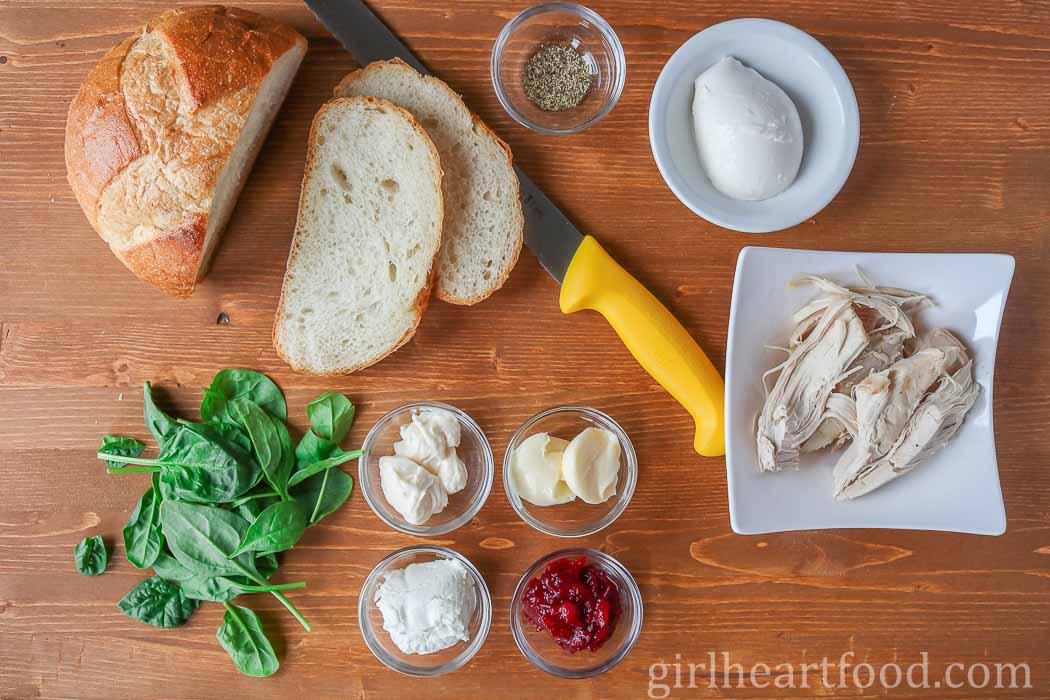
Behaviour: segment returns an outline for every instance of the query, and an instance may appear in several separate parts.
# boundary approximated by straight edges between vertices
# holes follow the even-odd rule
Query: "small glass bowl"
[[[466,558],[453,550],[441,546],[413,545],[396,551],[385,558],[374,567],[364,582],[359,595],[358,613],[360,630],[367,646],[374,656],[391,669],[410,676],[428,677],[441,675],[456,670],[466,664],[482,648],[490,628],[492,609],[490,593],[484,580],[477,568]],[[475,587],[476,604],[468,625],[470,639],[433,654],[424,655],[403,653],[391,639],[383,627],[383,616],[375,602],[375,596],[383,582],[384,575],[412,564],[432,561],[438,559],[454,559],[460,561],[469,571]]]
[[[625,431],[607,414],[592,408],[581,406],[560,406],[545,410],[528,419],[511,438],[504,455],[502,475],[505,492],[513,508],[520,518],[541,532],[558,537],[581,537],[600,531],[614,522],[626,508],[635,490],[638,469],[636,453]],[[615,496],[600,504],[589,504],[578,498],[568,503],[549,506],[538,506],[524,500],[518,495],[511,469],[512,457],[518,446],[533,434],[544,432],[568,441],[588,427],[602,428],[616,435],[620,443],[620,466]]]
[[[359,484],[366,501],[375,514],[392,528],[407,534],[418,536],[433,536],[448,533],[462,526],[477,514],[489,496],[494,478],[494,461],[490,445],[482,430],[472,418],[460,409],[444,403],[423,401],[405,404],[389,412],[374,425],[365,438],[362,448],[364,453],[359,460],[358,470]],[[447,508],[420,525],[410,524],[388,503],[382,491],[379,467],[380,456],[394,455],[393,444],[400,440],[400,427],[410,422],[413,411],[426,408],[441,409],[454,413],[461,425],[461,442],[456,451],[466,466],[467,483],[461,491],[449,495]]]
[[[643,603],[637,583],[625,567],[610,555],[589,548],[574,548],[553,552],[534,563],[523,575],[516,586],[511,603],[510,619],[512,634],[521,653],[535,666],[551,674],[562,678],[579,679],[592,677],[605,673],[619,663],[633,647],[640,634],[643,616]],[[585,556],[588,562],[601,568],[619,586],[622,611],[612,636],[594,652],[582,650],[574,653],[561,649],[546,630],[539,630],[526,618],[521,604],[527,582],[540,575],[549,563],[565,557],[575,558]]]
[[[490,72],[497,97],[504,108],[517,122],[539,133],[553,135],[578,133],[598,122],[613,109],[622,92],[626,74],[626,60],[622,44],[611,26],[593,10],[574,3],[552,2],[533,6],[523,11],[507,23],[496,40],[491,57]],[[544,44],[568,44],[582,54],[591,72],[592,83],[589,91],[577,107],[557,112],[544,111],[532,103],[526,95],[523,84],[526,63]]]

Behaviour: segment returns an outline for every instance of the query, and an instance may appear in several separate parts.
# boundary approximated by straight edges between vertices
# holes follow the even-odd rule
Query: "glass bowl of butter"
[[[377,564],[363,583],[358,600],[358,620],[363,638],[372,654],[389,668],[410,676],[433,677],[457,670],[473,658],[485,642],[491,624],[492,604],[490,593],[480,572],[466,557],[446,547],[423,545],[414,545],[395,551]]]
[[[633,494],[637,479],[637,457],[630,439],[620,425],[608,415],[593,408],[581,406],[559,406],[542,411],[528,419],[515,433],[507,447],[503,462],[503,482],[507,497],[518,516],[537,530],[550,535],[569,538],[590,535],[612,524],[626,508]]]
[[[490,445],[483,431],[469,415],[454,406],[438,402],[420,401],[403,405],[389,412],[377,422],[366,436],[358,468],[359,485],[366,501],[379,518],[396,530],[415,536],[435,536],[453,531],[471,520],[487,500],[494,478],[494,461]]]

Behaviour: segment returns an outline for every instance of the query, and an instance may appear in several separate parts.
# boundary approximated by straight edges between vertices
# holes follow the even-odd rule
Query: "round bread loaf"
[[[171,295],[188,297],[203,274],[257,153],[306,52],[306,40],[292,28],[251,12],[214,5],[166,11],[140,32],[111,49],[88,75],[70,107],[66,130],[65,153],[69,182],[90,223],[124,265],[139,277]]]

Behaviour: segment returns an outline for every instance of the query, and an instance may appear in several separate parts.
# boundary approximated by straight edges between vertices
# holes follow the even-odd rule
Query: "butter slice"
[[[582,500],[591,504],[603,503],[615,494],[620,466],[620,442],[614,434],[606,430],[592,427],[586,429],[579,434],[566,446],[562,460],[562,471],[563,477],[569,488]]]
[[[511,457],[511,474],[516,491],[521,498],[537,506],[546,506],[562,504],[573,501],[575,496],[562,477],[562,456],[570,442],[544,433],[537,433],[529,437],[518,446]]]

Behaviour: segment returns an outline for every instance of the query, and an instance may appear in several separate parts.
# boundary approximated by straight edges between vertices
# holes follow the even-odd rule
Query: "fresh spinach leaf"
[[[295,450],[295,457],[298,469],[327,458],[338,446],[334,443],[320,437],[310,428],[303,436]]]
[[[143,443],[134,438],[119,436],[105,435],[97,452],[118,457],[137,457],[141,454],[145,447]],[[109,467],[114,468],[118,468],[125,464],[124,460],[116,459],[105,459],[105,464]]]
[[[315,524],[327,515],[338,509],[349,497],[352,491],[354,483],[350,475],[338,468],[333,468],[312,476],[304,480],[291,489],[291,494],[309,516],[310,523]]]
[[[117,603],[117,607],[129,617],[159,628],[173,628],[184,625],[198,605],[197,601],[186,597],[180,589],[158,576],[143,580]]]
[[[103,539],[99,534],[84,538],[74,549],[74,562],[78,572],[88,576],[97,576],[105,571],[108,561],[108,556]]]
[[[268,585],[255,566],[255,560],[250,552],[234,556],[233,553],[249,527],[249,523],[235,513],[215,507],[175,502],[166,500],[161,506],[161,521],[166,541],[176,559],[185,567],[197,573],[211,576],[242,575],[257,585]],[[312,628],[295,606],[279,591],[270,591],[309,632]]]
[[[256,404],[271,415],[283,421],[287,422],[287,407],[283,395],[274,382],[264,375],[254,371],[242,369],[225,369],[216,374],[210,386],[206,389],[200,411],[202,419],[206,421],[217,419],[236,423],[236,417],[230,413],[229,402],[238,398],[245,398]]]
[[[259,578],[250,555],[229,558],[248,529],[249,523],[236,514],[216,507],[164,500],[160,510],[164,537],[175,558],[185,567],[196,573],[210,576],[233,575],[244,575],[253,580]]]
[[[184,566],[173,556],[168,551],[162,550],[152,565],[155,574],[170,582],[180,584],[184,581],[194,578],[197,574]]]
[[[252,488],[262,477],[261,471],[251,459],[196,424],[181,424],[168,440],[159,456],[153,459],[125,458],[128,463],[148,467],[150,471],[160,471],[161,492],[165,500],[180,500],[202,503],[219,503],[231,501]],[[111,469],[111,473],[126,473],[145,470],[132,468]]]
[[[250,439],[256,459],[262,470],[265,479],[283,499],[288,500],[287,484],[293,465],[290,437],[283,422],[271,416],[251,401],[242,398],[233,400],[229,404],[233,413],[245,428]]]
[[[309,524],[308,516],[296,501],[292,500],[275,503],[264,510],[250,525],[231,557],[247,552],[273,553],[289,549],[296,544]]]
[[[292,487],[302,482],[306,479],[314,475],[337,466],[354,459],[358,458],[363,454],[363,450],[345,451],[337,448],[333,454],[325,459],[302,467],[293,474],[289,480],[288,485]]]
[[[251,609],[226,603],[226,611],[223,622],[216,635],[220,644],[227,652],[239,670],[244,674],[255,677],[263,677],[270,676],[278,670],[279,663],[272,646],[264,632],[258,617]]]
[[[258,571],[263,578],[269,580],[275,574],[279,567],[279,564],[275,553],[269,553],[260,555],[256,553],[255,565]]]
[[[343,440],[349,431],[354,419],[356,410],[354,406],[346,396],[337,392],[330,392],[320,396],[308,404],[306,408],[307,414],[314,431],[319,437],[337,444]]]
[[[158,475],[154,473],[152,486],[143,494],[123,529],[123,536],[127,559],[136,567],[142,569],[151,567],[159,555],[163,545],[163,537],[160,524],[159,511],[161,500]]]
[[[144,420],[147,428],[157,443],[158,447],[162,448],[168,437],[176,428],[176,421],[170,416],[158,408],[154,402],[151,385],[147,380],[144,384]]]

